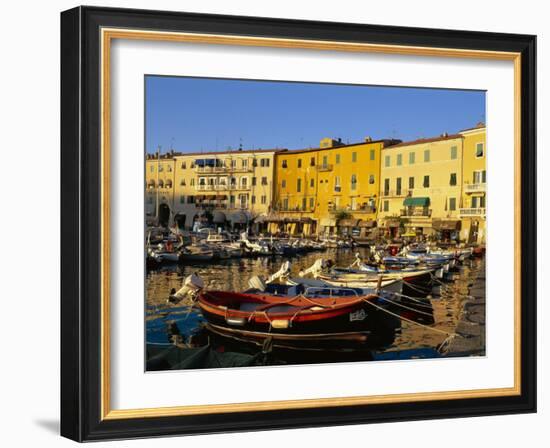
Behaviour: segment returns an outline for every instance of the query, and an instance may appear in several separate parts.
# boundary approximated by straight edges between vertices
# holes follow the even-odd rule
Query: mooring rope
[[[430,313],[423,311],[418,310],[414,308],[410,307],[407,306],[391,300],[387,298],[377,295],[376,297],[392,304],[403,308],[412,311],[416,313],[423,314],[427,316],[433,317],[433,313]]]
[[[456,333],[451,333],[435,328],[433,328],[427,325],[419,323],[395,313],[392,312],[372,302],[363,299],[364,302],[370,305],[399,319],[427,329],[441,334],[444,334],[449,337],[463,337]]]

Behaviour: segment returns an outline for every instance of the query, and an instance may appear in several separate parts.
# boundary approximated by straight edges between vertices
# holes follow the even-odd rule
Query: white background
[[[52,446],[67,445],[72,442],[58,438],[59,389],[59,140],[59,11],[77,5],[73,2],[53,1],[48,3],[24,2],[3,5],[1,90],[0,103],[3,143],[3,191],[0,220],[3,239],[2,278],[3,313],[0,328],[2,343],[0,379],[0,407],[2,427],[0,438],[5,444]],[[545,86],[549,56],[545,38],[548,34],[548,11],[543,10],[542,1],[497,2],[462,1],[444,9],[441,1],[348,2],[343,0],[331,3],[284,1],[155,1],[110,2],[106,0],[89,4],[188,11],[416,26],[538,34],[538,109],[539,230],[548,222],[548,206],[543,208],[544,197],[549,185],[547,171],[549,160],[544,151],[544,123],[548,123],[548,92]],[[550,250],[547,236],[541,231],[539,237],[539,411],[537,415],[491,417],[469,419],[396,423],[389,424],[195,437],[183,440],[178,438],[120,442],[119,445],[144,446],[174,446],[189,442],[196,446],[298,446],[305,443],[329,447],[346,441],[350,444],[425,447],[504,446],[547,446],[549,415],[547,404],[550,398],[544,379],[548,364],[542,348],[549,343],[549,331],[542,329],[541,321],[549,318],[542,300],[546,294],[543,278],[549,275],[541,254]]]
[[[407,85],[421,87],[444,87],[487,90],[488,147],[497,149],[488,152],[488,203],[496,204],[514,195],[514,178],[513,89],[513,62],[314,51],[307,50],[221,46],[127,40],[114,42],[111,51],[112,131],[111,176],[112,241],[111,260],[112,408],[122,409],[335,397],[379,395],[435,391],[448,391],[513,387],[513,317],[514,261],[509,252],[511,245],[491,243],[491,237],[513,238],[514,209],[503,205],[490,207],[488,217],[487,289],[489,298],[487,310],[487,357],[465,358],[449,360],[421,360],[259,368],[196,370],[143,373],[144,338],[143,309],[144,285],[134,279],[143,277],[142,244],[145,238],[143,231],[143,152],[136,149],[143,146],[143,87],[145,74],[152,74],[351,83],[366,83],[374,85]],[[346,378],[346,381],[329,381],[334,378]],[[194,388],[181,386],[194,383]],[[203,393],[207,383],[209,394]]]

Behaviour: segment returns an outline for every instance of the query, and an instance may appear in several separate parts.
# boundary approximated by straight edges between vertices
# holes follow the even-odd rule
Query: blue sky
[[[453,133],[473,126],[480,121],[485,121],[485,91],[473,91],[324,84],[146,76],[146,152],[154,152],[160,144],[162,153],[172,149],[182,152],[220,151],[238,148],[241,143],[243,149],[296,148],[318,147],[320,139],[324,137],[342,138],[343,143],[356,143],[369,136],[375,139],[396,138],[406,141],[419,138],[436,136],[444,132]]]

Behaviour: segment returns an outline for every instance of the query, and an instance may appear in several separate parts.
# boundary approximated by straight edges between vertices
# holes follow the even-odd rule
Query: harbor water
[[[313,359],[306,354],[278,355],[270,358],[268,364],[288,364],[318,362],[333,362],[349,360],[360,361],[432,358],[447,356],[483,356],[485,352],[485,264],[483,258],[471,258],[458,265],[442,279],[434,279],[434,289],[425,299],[425,309],[433,314],[433,325],[420,325],[412,321],[404,320],[389,344],[363,352],[347,353],[345,357],[331,353],[317,353]],[[209,290],[243,291],[248,288],[248,281],[254,274],[265,278],[277,271],[287,258],[272,256],[253,258],[238,258],[202,264],[166,266],[148,271],[146,276],[145,321],[147,346],[159,350],[177,345],[178,350],[196,350],[213,344],[209,334],[205,334],[204,321],[198,308],[188,301],[175,304],[167,300],[172,288],[179,289],[185,277],[194,273],[200,276]],[[357,252],[366,254],[367,249],[329,249],[323,252],[313,252],[290,258],[292,275],[297,276],[299,271],[308,268],[319,258],[330,259],[338,266],[349,266],[354,260]],[[225,344],[217,343],[216,350],[253,356],[262,351],[262,347],[252,348],[230,341]],[[458,338],[448,339],[447,334],[458,334]]]

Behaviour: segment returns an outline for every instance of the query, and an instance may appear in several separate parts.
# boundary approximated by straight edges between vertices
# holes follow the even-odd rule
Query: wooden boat
[[[323,341],[332,344],[348,343],[365,344],[378,331],[398,328],[400,324],[399,317],[384,311],[389,304],[374,294],[363,296],[352,295],[346,296],[314,296],[300,295],[292,297],[284,297],[262,293],[258,294],[217,291],[200,291],[198,298],[198,304],[211,330],[225,336],[232,336],[254,342],[264,341],[268,338],[277,343],[282,343],[302,348],[318,348]]]
[[[190,246],[186,247],[181,251],[180,256],[180,261],[185,262],[207,262],[211,261],[215,259],[215,253],[211,249],[206,246],[196,245],[198,246]]]

